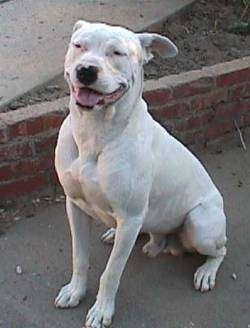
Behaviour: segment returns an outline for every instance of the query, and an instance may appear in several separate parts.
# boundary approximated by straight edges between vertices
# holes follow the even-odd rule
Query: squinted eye
[[[121,52],[117,50],[116,50],[112,53],[116,56],[125,56],[126,54]]]
[[[73,43],[73,46],[76,48],[81,48],[81,45],[78,43]]]

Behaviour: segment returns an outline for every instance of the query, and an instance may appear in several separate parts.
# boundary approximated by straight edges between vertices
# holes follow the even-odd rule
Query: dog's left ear
[[[175,57],[178,53],[178,49],[174,43],[166,37],[153,33],[139,33],[138,36],[142,47],[144,51],[144,58],[145,62],[147,62],[151,59],[153,58],[153,54],[156,53],[160,55],[163,58]]]

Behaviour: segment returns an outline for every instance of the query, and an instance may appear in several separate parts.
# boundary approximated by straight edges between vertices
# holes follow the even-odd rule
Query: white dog
[[[147,110],[147,105],[142,98],[143,82],[143,64],[149,60],[154,52],[164,57],[174,57],[177,53],[177,48],[168,38],[155,34],[142,33],[137,34],[121,27],[78,21],[75,25],[65,62],[65,76],[70,88],[70,113],[63,123],[60,131],[57,145],[55,162],[58,175],[67,197],[66,204],[72,236],[73,262],[73,273],[70,283],[62,288],[55,301],[57,307],[72,307],[77,305],[86,294],[89,259],[90,226],[93,218],[102,220],[110,229],[102,238],[107,241],[114,239],[114,245],[106,268],[101,277],[96,302],[87,314],[85,327],[98,328],[111,324],[115,306],[115,298],[122,273],[139,233],[146,232],[150,234],[150,240],[142,250],[150,256],[154,256],[161,252],[169,252],[175,255],[183,250],[195,251],[207,256],[207,260],[194,274],[194,285],[197,290],[208,291],[214,287],[217,271],[226,253],[226,220],[223,208],[223,199],[200,162],[179,142],[153,120]]]

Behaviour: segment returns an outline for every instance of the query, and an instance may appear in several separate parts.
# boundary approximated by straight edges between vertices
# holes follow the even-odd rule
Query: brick
[[[21,136],[26,136],[27,134],[27,126],[25,121],[22,122],[14,123],[15,122],[11,123],[9,121],[8,127],[9,125],[9,129],[10,139],[14,139]]]
[[[191,108],[196,111],[199,111],[203,109],[208,109],[206,108],[212,107],[220,103],[226,102],[228,98],[228,95],[227,90],[222,90],[218,91],[214,91],[203,95],[198,95],[193,99],[191,101]]]
[[[247,112],[243,114],[242,119],[242,126],[247,127],[245,126],[250,126],[250,112]]]
[[[54,153],[53,156],[46,156],[43,158],[38,160],[37,165],[37,169],[40,170],[53,170],[51,171],[55,170],[54,159]]]
[[[169,102],[172,96],[171,95],[171,90],[169,89],[157,89],[155,90],[147,91],[143,93],[143,97],[147,103],[148,103],[151,108],[153,107],[162,106]]]
[[[6,143],[8,140],[9,139],[8,134],[8,127],[4,122],[0,120],[0,143]]]
[[[229,94],[230,100],[234,100],[242,98],[250,98],[250,83],[245,83],[238,85],[234,86],[229,90]]]
[[[161,125],[169,132],[173,134],[177,134],[181,133],[186,130],[186,119],[180,118],[175,118],[173,119],[163,120],[159,120]]]
[[[185,128],[186,130],[190,130],[200,128],[202,128],[206,126],[212,122],[214,118],[214,114],[212,111],[203,115],[195,116],[191,117],[186,120]]]
[[[176,129],[176,122],[164,121],[159,120],[159,122],[167,131],[168,132],[172,134],[175,133]]]
[[[223,121],[227,119],[236,119],[240,117],[243,113],[248,112],[250,111],[250,99],[249,101],[245,101],[241,100],[243,101],[238,101],[230,103],[222,104],[217,105],[215,108],[215,116],[216,120],[221,121]]]
[[[7,181],[13,178],[13,173],[11,167],[11,165],[9,164],[5,164],[0,166],[0,181]]]
[[[250,57],[247,57],[236,60],[230,62],[222,63],[209,67],[205,67],[201,70],[190,71],[175,75],[166,76],[157,80],[150,80],[145,82],[145,92],[152,91],[156,89],[168,88],[174,90],[174,98],[178,97],[184,97],[196,95],[199,93],[203,93],[213,89],[216,85],[215,80],[224,77],[225,79],[232,74],[236,74],[235,78],[237,78],[239,82],[243,80],[245,81],[249,81],[249,77],[248,72],[250,68]]]
[[[250,67],[240,70],[236,71],[221,75],[216,78],[216,85],[220,87],[223,87],[233,85],[240,82],[249,81],[250,79]]]
[[[21,176],[26,176],[31,175],[38,172],[45,171],[48,169],[51,170],[54,166],[54,161],[52,157],[50,157],[46,156],[45,158],[41,158],[31,159],[21,160],[17,162],[12,164],[11,167],[12,173],[14,178],[17,178]]]
[[[215,123],[207,126],[206,131],[205,129],[204,134],[206,141],[213,139],[214,139],[225,134],[226,133],[233,131],[235,128],[233,121],[234,120],[228,120],[224,122]]]
[[[206,76],[208,77],[203,77],[197,80],[195,80],[191,82],[177,85],[173,87],[173,98],[177,98],[177,99],[196,95],[202,93],[208,92],[211,91],[214,86],[214,81],[212,77]]]
[[[43,131],[43,127],[41,118],[24,115],[23,112],[20,113],[21,110],[15,110],[17,111],[12,111],[1,115],[4,122],[8,125],[9,131],[10,139],[14,139],[20,137],[32,135],[39,133]]]
[[[33,118],[20,122],[11,124],[10,122],[9,125],[10,135],[11,139],[14,139],[19,137],[30,136],[31,136],[35,135],[44,131],[43,124],[41,118],[31,119]]]
[[[213,111],[205,112],[201,115],[194,115],[190,117],[180,116],[177,115],[172,117],[167,118],[167,121],[164,119],[168,116],[164,113],[163,115],[158,115],[159,110],[156,110],[152,113],[156,120],[160,121],[163,126],[169,131],[182,131],[186,130],[186,131],[204,127],[208,124],[210,124],[213,119],[214,119],[214,113]]]
[[[192,131],[188,131],[180,132],[180,133],[176,135],[177,139],[178,139],[186,145],[190,146],[191,145],[195,145],[193,144],[199,145],[204,143],[204,138],[203,131],[201,130],[194,130]]]
[[[11,168],[13,173],[13,178],[17,178],[23,176],[31,175],[35,173],[36,173],[37,169],[36,165],[34,165],[35,162],[31,159],[27,159],[25,160],[21,160],[12,164]]]
[[[31,136],[38,134],[45,131],[43,123],[42,118],[37,118],[35,119],[31,119],[26,122],[26,135]]]
[[[54,129],[54,128],[59,130],[60,127],[62,123],[65,118],[65,115],[62,115],[62,113],[50,113],[52,114],[45,115],[43,118],[43,124],[44,130]]]
[[[47,136],[44,135],[39,138],[39,140],[35,141],[35,151],[38,155],[42,153],[47,152],[49,151],[54,153],[55,148],[57,140],[58,134],[57,132],[49,136],[45,135]]]
[[[183,117],[187,116],[187,114],[189,111],[189,105],[186,103],[174,103],[176,104],[172,104],[166,105],[161,108],[156,109],[151,111],[153,116],[157,119],[163,120],[164,119],[170,119]]]
[[[149,80],[145,81],[144,89],[147,91],[152,90],[164,88],[174,88],[181,85],[185,84],[189,84],[202,79],[211,78],[213,79],[213,75],[210,71],[206,70],[192,70],[194,71],[190,71],[178,74],[165,76],[159,79],[155,80]]]
[[[45,178],[44,174],[40,173],[31,177],[29,177],[25,179],[16,180],[5,183],[0,184],[0,199],[8,199],[29,194],[38,190],[48,185],[49,181]]]
[[[55,167],[51,172],[51,177],[50,175],[51,183],[58,185],[60,185],[59,179],[57,174],[55,170]]]
[[[10,137],[13,139],[20,137],[25,136],[35,135],[46,131],[50,128],[59,127],[61,121],[67,114],[67,108],[66,104],[68,101],[68,97],[49,102],[41,103],[29,106],[19,109],[5,113],[0,114],[0,119],[9,127],[10,133]]]
[[[13,160],[15,160],[21,158],[25,158],[31,156],[33,152],[32,153],[32,148],[30,144],[29,143],[25,143],[21,142],[23,143],[11,144],[9,144],[1,146],[0,147],[0,163],[7,162]]]
[[[227,103],[225,104],[221,104],[215,107],[215,119],[218,121],[223,121],[230,118],[232,119],[235,118],[241,114],[238,109],[238,104],[232,103]]]
[[[250,99],[246,99],[246,100],[243,99],[239,101],[238,104],[238,110],[242,113],[249,112],[250,110]]]
[[[219,86],[228,86],[245,81],[249,81],[250,79],[250,57],[246,57],[238,59],[232,61],[221,63],[215,65],[210,67],[204,67],[202,70],[207,73],[213,75],[216,80],[216,85]]]

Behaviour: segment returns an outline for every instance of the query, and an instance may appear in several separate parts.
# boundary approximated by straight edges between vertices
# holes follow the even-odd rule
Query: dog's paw
[[[77,306],[84,297],[86,293],[86,288],[79,281],[78,283],[74,282],[70,282],[70,283],[62,287],[57,297],[56,298],[54,303],[56,307],[60,308],[64,308],[73,307]]]
[[[184,249],[178,245],[169,244],[164,250],[163,252],[170,255],[175,256],[179,256],[183,254],[184,253]]]
[[[160,244],[160,245],[156,243],[149,241],[150,242],[146,243],[142,249],[143,253],[150,257],[154,257],[156,256],[163,251],[165,247],[165,243]]]
[[[105,243],[111,244],[114,243],[116,229],[115,228],[111,228],[109,229],[102,235],[101,240]]]
[[[174,247],[170,247],[168,245],[165,250],[164,248],[164,253],[174,256],[179,256],[183,254],[183,251],[180,249]]]
[[[112,322],[112,318],[114,313],[114,303],[109,301],[100,301],[99,303],[98,299],[93,306],[88,312],[86,319],[85,328],[98,328],[110,326]]]
[[[211,290],[215,287],[215,283],[217,268],[213,268],[215,267],[210,263],[206,263],[197,269],[197,270],[194,275],[194,285],[196,290],[200,290],[201,292],[205,292]]]
[[[167,241],[167,245],[164,250],[163,252],[170,255],[175,256],[179,256],[183,254],[184,253],[184,249],[182,245],[178,239],[173,235],[172,235],[168,237]]]

